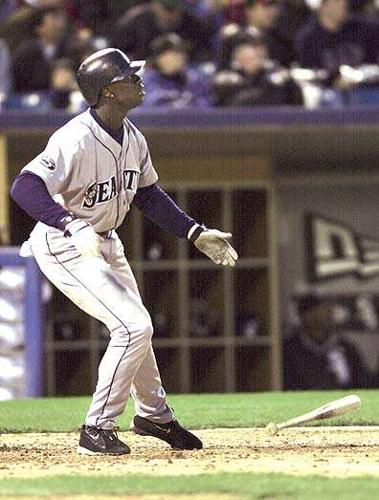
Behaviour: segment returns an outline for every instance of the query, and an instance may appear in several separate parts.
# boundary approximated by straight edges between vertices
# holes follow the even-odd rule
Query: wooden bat
[[[266,426],[266,430],[269,434],[274,435],[281,429],[294,426],[312,421],[325,419],[338,416],[355,410],[361,408],[361,399],[356,395],[349,395],[321,406],[312,411],[299,416],[277,424],[271,422]]]

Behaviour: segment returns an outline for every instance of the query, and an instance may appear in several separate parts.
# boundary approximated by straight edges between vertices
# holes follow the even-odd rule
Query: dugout
[[[236,269],[220,269],[194,252],[190,245],[157,230],[135,213],[119,231],[124,243],[148,308],[152,314],[156,330],[154,344],[164,384],[170,392],[212,392],[276,390],[282,387],[280,339],[290,325],[289,305],[293,295],[311,290],[337,295],[350,290],[379,296],[379,283],[375,271],[364,279],[357,272],[318,281],[310,279],[304,217],[306,213],[333,218],[344,227],[349,225],[353,234],[364,234],[374,246],[379,235],[375,218],[379,188],[378,145],[379,109],[316,110],[284,108],[259,110],[212,110],[206,113],[192,111],[146,114],[138,110],[131,114],[132,119],[146,134],[161,183],[189,213],[209,225],[233,231],[235,243],[241,257]],[[106,333],[101,325],[84,315],[56,291],[47,309],[44,349],[45,394],[88,394],[92,392],[96,379],[97,366],[106,345]],[[42,150],[50,133],[70,117],[60,113],[46,115],[3,112],[0,116],[1,137],[0,146],[2,202],[0,222],[12,245],[20,245],[34,223],[7,198],[8,187],[22,166]],[[379,334],[373,331],[350,332],[367,354],[377,349]],[[377,369],[377,359],[368,356],[368,363],[373,370]]]

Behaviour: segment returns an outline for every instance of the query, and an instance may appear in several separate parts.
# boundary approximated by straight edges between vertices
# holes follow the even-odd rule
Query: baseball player
[[[167,401],[151,343],[153,329],[150,316],[143,304],[137,285],[116,230],[122,223],[132,203],[148,218],[164,229],[193,242],[195,246],[217,264],[233,266],[239,256],[228,241],[232,235],[199,224],[180,209],[157,183],[158,176],[153,166],[145,138],[126,116],[127,112],[142,103],[145,94],[143,82],[138,73],[145,61],[130,61],[121,50],[109,48],[94,53],[81,64],[77,76],[79,87],[90,107],[87,111],[75,117],[51,136],[45,150],[24,167],[14,182],[11,192],[13,198],[37,223],[28,240],[20,249],[24,256],[29,250],[48,279],[80,308],[106,325],[110,333],[110,341],[99,367],[97,386],[80,435],[78,452],[86,454],[130,454],[130,448],[117,437],[115,422],[124,410],[130,393],[135,403],[135,416],[131,426],[137,434],[153,436],[165,441],[176,449],[201,449],[202,442],[178,423]]]

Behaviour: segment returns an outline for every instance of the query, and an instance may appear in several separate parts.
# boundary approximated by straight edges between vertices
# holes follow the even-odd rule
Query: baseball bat
[[[266,426],[266,430],[269,434],[274,435],[281,429],[294,426],[312,421],[325,419],[342,415],[360,408],[361,406],[361,399],[356,395],[350,395],[333,401],[304,414],[299,416],[277,424],[271,422]]]

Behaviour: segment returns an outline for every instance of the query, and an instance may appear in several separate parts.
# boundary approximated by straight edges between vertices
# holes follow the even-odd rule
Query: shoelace
[[[100,429],[105,435],[107,437],[111,439],[111,440],[115,437],[118,441],[118,435],[117,431],[119,430],[119,427],[115,427],[112,429]]]
[[[95,427],[91,427],[91,429],[95,430],[97,434],[104,435],[104,436],[113,440],[114,436],[118,441],[118,436],[117,432],[119,429],[119,427],[115,427],[112,429],[103,429]]]

